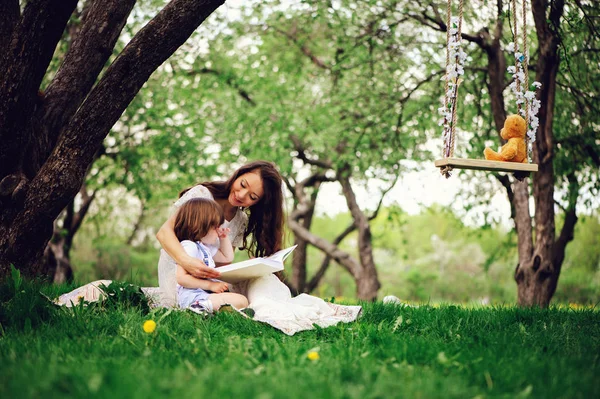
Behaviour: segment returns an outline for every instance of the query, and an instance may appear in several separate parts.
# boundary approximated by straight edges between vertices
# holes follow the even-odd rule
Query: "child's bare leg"
[[[248,301],[246,297],[240,294],[226,292],[228,293],[212,294],[209,295],[209,299],[213,306],[213,311],[218,311],[220,307],[226,304],[229,304],[237,309],[247,308],[248,304]]]

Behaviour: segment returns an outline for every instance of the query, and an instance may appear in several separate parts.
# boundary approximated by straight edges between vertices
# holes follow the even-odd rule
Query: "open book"
[[[230,283],[235,283],[259,277],[283,270],[284,268],[284,262],[291,252],[295,249],[297,245],[281,250],[268,257],[260,257],[216,268],[221,273],[220,280]]]

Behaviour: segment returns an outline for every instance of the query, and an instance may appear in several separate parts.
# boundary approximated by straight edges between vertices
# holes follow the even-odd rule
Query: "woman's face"
[[[259,174],[254,172],[249,172],[238,177],[234,182],[231,189],[228,200],[230,204],[236,207],[249,207],[257,203],[262,197],[264,193],[262,180]]]

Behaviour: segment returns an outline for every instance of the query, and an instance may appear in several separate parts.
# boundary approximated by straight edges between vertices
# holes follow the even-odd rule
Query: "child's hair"
[[[193,198],[184,203],[179,209],[175,221],[174,232],[179,241],[188,240],[195,241],[199,241],[209,233],[210,229],[220,226],[224,221],[224,214],[221,206],[213,200],[205,198]]]

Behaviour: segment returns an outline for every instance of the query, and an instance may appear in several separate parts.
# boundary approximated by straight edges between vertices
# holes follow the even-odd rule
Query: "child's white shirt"
[[[190,240],[185,240],[180,242],[187,254],[193,257],[204,261],[204,262],[208,267],[215,268],[216,266],[213,257],[218,252],[219,248],[215,246],[208,246],[199,241],[195,242]]]

